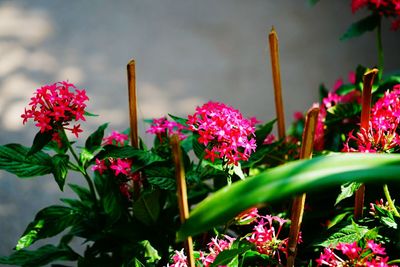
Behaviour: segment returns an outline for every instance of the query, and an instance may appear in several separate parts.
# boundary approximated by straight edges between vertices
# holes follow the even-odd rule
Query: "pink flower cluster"
[[[85,116],[86,101],[89,99],[86,94],[85,90],[79,90],[71,83],[64,81],[62,82],[58,82],[50,85],[46,85],[36,90],[35,96],[31,98],[30,106],[29,110],[25,108],[24,114],[21,115],[24,124],[30,119],[36,122],[36,126],[40,128],[40,132],[53,131],[53,137],[56,141],[58,138],[57,130],[61,127],[72,132],[77,137],[82,130],[80,128],[80,124],[73,125],[71,129],[69,126],[71,121],[77,121],[81,120],[85,121]],[[76,92],[70,91],[73,88]]]
[[[216,237],[211,239],[211,242],[207,243],[208,252],[199,251],[200,257],[194,260],[198,261],[197,262],[196,266],[201,263],[201,266],[208,267],[212,264],[220,252],[227,250],[231,248],[232,244],[236,239],[228,236],[224,234],[224,238],[220,239]],[[172,267],[188,267],[187,258],[182,249],[181,251],[176,251],[172,258],[173,264],[167,266]]]
[[[186,138],[186,137],[182,132],[186,127],[174,121],[170,121],[165,117],[160,117],[162,118],[154,119],[150,127],[150,128],[145,132],[157,135],[161,142],[163,134],[164,135],[171,136],[175,134],[177,134],[178,135],[180,140],[182,140]]]
[[[332,92],[331,90],[326,97],[322,99],[322,102],[320,106],[320,111],[318,116],[318,120],[315,133],[314,149],[319,151],[324,149],[324,138],[325,120],[327,115],[328,109],[336,105],[340,104],[356,102],[360,103],[361,99],[361,95],[359,91],[355,90],[355,88],[346,94],[342,95],[337,94],[337,90],[343,85],[343,81],[344,80],[340,79],[335,82]],[[351,84],[355,84],[356,80],[355,73],[350,71],[348,79]]]
[[[265,215],[267,216],[260,216],[259,219],[253,229],[253,231],[250,236],[246,238],[249,242],[254,244],[256,247],[258,252],[276,259],[281,265],[282,262],[282,257],[281,252],[286,258],[287,254],[287,248],[288,238],[280,239],[279,236],[281,232],[283,225],[288,221],[277,216]],[[274,226],[274,222],[278,222],[278,230]],[[299,242],[301,242],[301,238],[299,238]]]
[[[400,12],[400,0],[352,0],[351,5],[352,12],[354,13],[361,8],[366,7],[370,10],[382,16],[395,18],[395,19],[392,23],[392,28],[393,30],[397,30],[400,26]]]
[[[387,91],[382,98],[381,98],[376,102],[371,111],[371,117],[368,130],[362,129],[355,135],[351,132],[348,137],[343,149],[344,152],[365,152],[369,153],[384,152],[391,152],[399,148],[400,144],[400,138],[397,132],[400,121],[400,85],[396,85],[391,92]],[[352,144],[352,143],[355,143],[355,149]]]
[[[316,261],[318,265],[316,266],[325,266],[340,267],[338,266],[360,267],[364,266],[369,267],[394,267],[397,265],[389,265],[388,263],[389,259],[386,255],[384,247],[380,244],[375,243],[373,240],[368,240],[364,248],[360,247],[357,242],[349,243],[339,243],[334,249],[330,248],[325,248],[324,251]]]
[[[130,200],[133,183],[135,181],[140,181],[140,174],[136,172],[131,172],[132,166],[132,160],[124,158],[109,158],[103,159],[96,159],[95,164],[92,168],[92,171],[96,171],[101,175],[106,172],[110,172],[116,177],[116,181],[119,185],[121,193]],[[128,135],[121,133],[117,131],[113,131],[109,136],[103,138],[103,145],[109,145],[124,146],[129,139]]]
[[[255,127],[257,121],[255,118],[245,119],[239,111],[222,103],[210,101],[202,106],[196,108],[196,112],[192,115],[188,115],[188,125],[190,130],[198,133],[200,137],[198,139],[199,143],[206,146],[205,153],[205,158],[214,161],[216,157],[225,160],[229,164],[233,164],[237,165],[240,160],[248,160],[251,154],[256,148],[256,141],[254,137]]]

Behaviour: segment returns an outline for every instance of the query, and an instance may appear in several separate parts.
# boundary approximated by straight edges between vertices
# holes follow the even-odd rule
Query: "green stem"
[[[97,205],[97,198],[95,189],[92,181],[90,177],[87,173],[84,167],[81,163],[77,154],[69,141],[64,129],[63,129],[61,130],[60,131],[60,135],[61,133],[66,141],[66,143],[68,148],[71,153],[77,164],[77,165],[72,164],[72,166],[77,167],[79,172],[83,175],[88,185],[94,201]]]
[[[381,22],[381,18],[380,17],[379,22],[377,28],[377,36],[376,34],[377,40],[378,58],[378,67],[379,71],[378,75],[378,79],[381,80],[383,74],[384,66],[384,56],[382,40]]]
[[[386,184],[384,184],[383,188],[385,196],[389,205],[390,209],[394,212],[395,216],[400,217],[400,215],[397,209],[394,204],[394,202],[391,197],[388,187],[388,185]]]

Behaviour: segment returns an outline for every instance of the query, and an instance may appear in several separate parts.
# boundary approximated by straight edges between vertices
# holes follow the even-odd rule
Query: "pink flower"
[[[352,0],[351,7],[353,13],[364,7],[366,7],[375,14],[376,14],[394,19],[393,21],[392,19],[392,27],[390,27],[394,30],[397,30],[400,23],[398,17],[400,17],[400,1],[398,0]]]
[[[187,258],[185,254],[183,248],[181,251],[177,251],[176,249],[174,256],[173,255],[172,259],[174,263],[172,265],[168,265],[168,266],[173,267],[188,267],[187,262]]]
[[[215,259],[221,251],[225,250],[230,249],[232,243],[237,239],[224,235],[224,239],[219,239],[216,237],[211,239],[211,242],[208,243],[208,251],[207,253],[201,252],[200,255],[200,259],[204,266],[208,267],[213,263]]]
[[[162,140],[162,136],[165,135],[169,137],[175,134],[177,134],[180,140],[182,140],[186,138],[186,134],[185,136],[182,131],[186,129],[186,127],[185,126],[174,121],[168,121],[166,117],[162,117],[158,119],[153,119],[153,121],[150,127],[150,128],[145,132],[157,135],[159,137],[160,141]]]
[[[205,158],[214,161],[216,157],[224,160],[229,164],[233,164],[237,165],[240,160],[248,160],[251,154],[256,149],[256,145],[254,137],[256,119],[245,119],[239,111],[222,103],[210,101],[202,106],[196,108],[196,112],[192,115],[188,115],[188,125],[190,130],[199,134],[198,142],[207,147],[205,151]]]
[[[117,131],[112,131],[112,133],[103,139],[103,145],[109,145],[124,146],[129,139],[129,136],[126,134],[121,133]]]
[[[56,131],[60,128],[71,131],[77,138],[82,131],[79,124],[71,126],[72,128],[68,127],[71,121],[85,120],[84,116],[85,112],[86,104],[85,102],[90,99],[86,95],[85,90],[77,90],[73,84],[66,82],[58,82],[53,84],[44,86],[36,90],[35,94],[31,99],[30,105],[29,109],[25,108],[24,112],[21,116],[24,124],[30,119],[34,121],[36,126],[40,128],[40,132]],[[75,92],[69,91],[74,88]]]
[[[107,170],[107,165],[106,167],[105,162],[106,161],[97,159],[95,160],[96,164],[91,168],[93,172],[94,171],[98,171],[100,173],[98,174],[103,174],[104,171]]]
[[[119,159],[119,158],[115,161],[114,159],[111,163],[111,164],[110,168],[115,171],[115,176],[117,176],[121,173],[122,174],[127,175],[130,173],[132,164],[130,160],[126,159]]]
[[[277,216],[261,216],[261,220],[254,226],[253,231],[250,236],[246,238],[249,242],[254,244],[256,247],[258,252],[274,258],[281,264],[282,258],[281,253],[286,256],[287,254],[287,246],[288,238],[280,239],[279,236],[283,226],[287,221]],[[279,225],[277,231],[272,224],[277,221]]]

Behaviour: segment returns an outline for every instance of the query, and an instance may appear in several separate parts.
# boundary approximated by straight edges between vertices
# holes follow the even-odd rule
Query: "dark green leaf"
[[[95,114],[85,111],[84,114],[86,116],[94,117],[98,117],[100,115]]]
[[[193,150],[196,156],[200,159],[202,159],[204,156],[204,151],[206,147],[198,142],[199,135],[197,134],[193,134],[192,144],[193,148]]]
[[[380,16],[375,14],[371,14],[373,15],[367,16],[368,17],[362,19],[357,22],[353,23],[342,36],[340,39],[345,40],[362,35],[363,34],[368,31],[372,31],[377,27],[380,22]]]
[[[33,143],[28,153],[27,154],[28,156],[32,155],[41,150],[52,140],[53,131],[47,131],[43,132],[43,133],[39,131],[35,136]]]
[[[374,204],[375,209],[378,217],[382,224],[386,225],[387,227],[397,229],[397,223],[394,218],[393,214],[389,211],[380,207],[379,206]]]
[[[101,147],[102,140],[104,136],[104,132],[108,125],[108,123],[105,123],[98,127],[98,129],[89,136],[85,143],[85,147],[87,150],[88,151],[93,153],[96,150]]]
[[[174,121],[184,126],[187,126],[187,119],[178,117],[170,114],[168,114]]]
[[[105,193],[102,199],[103,206],[105,213],[109,215],[110,221],[111,223],[117,221],[121,216],[123,212],[122,198],[121,200],[122,195],[120,191],[117,189],[115,184],[109,183],[109,185],[105,192]]]
[[[338,196],[335,202],[335,206],[343,200],[352,196],[354,196],[353,195],[361,185],[361,183],[354,182],[350,182],[342,185],[341,186],[341,192]]]
[[[92,196],[89,189],[85,188],[75,184],[68,184],[68,185],[79,197],[82,202],[87,202],[87,201],[91,202],[93,201]]]
[[[311,6],[313,6],[317,4],[320,0],[308,0],[308,4]]]
[[[275,119],[271,121],[270,121],[259,127],[258,127],[256,131],[255,130],[256,142],[257,146],[261,146],[263,143],[265,139],[271,132],[273,128],[274,123],[278,120]]]
[[[321,156],[308,160],[300,160],[269,169],[253,177],[235,183],[218,191],[201,202],[192,210],[189,218],[182,226],[177,235],[179,240],[183,240],[186,236],[204,232],[213,227],[224,224],[241,212],[258,204],[287,199],[304,192],[310,192],[342,184],[351,181],[360,182],[375,181],[384,182],[392,180],[397,181],[400,170],[400,155],[396,154],[340,153],[335,155]]]
[[[27,156],[29,148],[23,146],[18,144],[7,144],[9,145],[0,146],[0,168],[16,175],[19,177],[31,177],[43,175],[51,173],[53,168],[51,157],[47,154],[40,151],[31,156]]]
[[[342,243],[352,243],[356,241],[358,241],[363,238],[368,231],[368,228],[364,226],[359,225],[353,222],[352,224],[344,226],[343,228],[339,229],[338,229],[332,234],[324,241],[320,243],[319,243],[315,245],[326,247],[335,247],[337,244]]]
[[[34,221],[30,223],[24,233],[19,240],[15,248],[18,250],[28,247],[32,244],[38,240],[54,236],[65,230],[67,228],[71,226],[77,221],[78,221],[81,215],[77,213],[77,211],[67,207],[54,205],[55,206],[50,206],[39,211],[35,217]]]
[[[347,103],[343,104],[338,104],[332,107],[327,110],[326,120],[325,122],[327,126],[341,122],[345,119],[351,118],[351,117],[359,115],[361,111],[361,105],[360,105],[356,103]]]
[[[160,188],[160,189],[167,190],[175,191],[176,189],[176,183],[175,179],[171,179],[170,177],[147,177],[147,181],[151,184],[156,186]]]
[[[241,254],[253,248],[253,246],[249,244],[246,245],[239,248],[235,248],[221,251],[217,256],[213,262],[210,266],[211,267],[224,266],[231,264],[230,263]]]
[[[160,212],[161,209],[159,201],[160,197],[160,191],[156,190],[149,193],[141,195],[141,196],[133,205],[133,213],[134,217],[146,225],[152,225],[157,222]]]
[[[356,89],[355,85],[353,84],[344,84],[338,88],[336,92],[339,95],[345,95],[351,92]]]
[[[47,264],[57,260],[61,260],[74,261],[78,259],[78,254],[74,253],[70,248],[66,247],[56,247],[52,245],[45,245],[34,251],[24,250],[20,250],[15,252],[11,255],[7,257],[0,257],[0,263],[2,264],[15,265],[27,267],[34,267],[43,266]]]
[[[53,169],[53,173],[55,180],[57,183],[61,191],[63,191],[63,189],[68,172],[68,170],[69,156],[64,154],[58,154],[52,157]]]

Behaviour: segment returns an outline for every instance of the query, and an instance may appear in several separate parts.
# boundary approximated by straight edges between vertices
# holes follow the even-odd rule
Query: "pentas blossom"
[[[352,0],[351,5],[352,12],[354,13],[361,8],[366,7],[370,10],[376,14],[394,19],[392,22],[392,28],[393,30],[397,30],[399,28],[400,24],[400,0]]]
[[[324,149],[324,142],[325,120],[327,115],[328,109],[333,107],[339,104],[351,103],[353,102],[360,103],[361,99],[361,93],[355,89],[351,90],[347,93],[343,95],[337,93],[337,91],[343,84],[343,79],[338,79],[335,83],[333,87],[332,91],[328,92],[328,95],[322,99],[320,106],[319,104],[320,110],[318,115],[318,119],[315,132],[314,143],[314,149],[320,151]],[[349,72],[348,78],[350,85],[355,83],[355,72]]]
[[[283,256],[287,257],[287,248],[288,238],[280,238],[279,236],[283,227],[283,225],[288,221],[277,216],[265,215],[267,216],[260,216],[260,219],[254,227],[252,233],[246,238],[249,242],[254,244],[256,247],[258,252],[276,259],[281,265]],[[274,223],[278,223],[278,229],[275,228]],[[301,238],[299,238],[299,242],[301,242]]]
[[[129,139],[129,137],[127,134],[121,133],[117,131],[112,131],[112,133],[103,139],[103,145],[111,145],[122,146],[126,145]]]
[[[141,181],[139,172],[132,172],[132,166],[133,162],[132,159],[122,158],[118,158],[106,157],[108,158],[101,159],[95,158],[95,165],[91,169],[96,172],[102,175],[106,173],[115,177],[115,180],[118,185],[120,189],[121,193],[129,199],[131,198],[131,193],[133,190],[133,183]],[[103,145],[109,145],[122,146],[127,145],[127,141],[129,140],[129,136],[125,134],[119,133],[118,131],[114,131],[108,136],[103,139]]]
[[[316,261],[318,265],[316,266],[325,266],[340,267],[344,266],[353,267],[361,267],[365,266],[370,267],[394,267],[397,265],[389,265],[388,263],[389,259],[386,255],[385,248],[380,244],[376,243],[372,240],[368,240],[365,245],[365,247],[360,247],[357,242],[349,243],[340,243],[334,248],[325,248],[318,259]]]
[[[383,202],[385,201],[381,198],[378,202],[378,200],[375,201],[375,203],[370,203],[370,209],[369,214],[376,216],[377,214],[376,210],[376,206],[380,208],[388,211],[392,211],[392,209],[389,204],[388,202]]]
[[[150,127],[146,132],[149,133],[157,135],[161,142],[163,134],[164,135],[171,136],[175,134],[177,134],[180,140],[182,140],[186,138],[186,137],[182,132],[182,131],[187,128],[185,126],[174,121],[169,121],[166,117],[162,117],[157,119],[153,119],[153,121]]]
[[[220,239],[216,237],[211,239],[211,242],[208,243],[208,252],[204,252],[200,251],[200,260],[205,267],[209,267],[214,261],[218,255],[218,254],[224,250],[227,250],[231,248],[232,244],[236,239],[232,237],[225,235],[224,234],[224,238]]]
[[[43,86],[35,91],[35,95],[31,98],[30,107],[25,109],[24,113],[21,115],[24,125],[30,118],[34,121],[36,126],[39,128],[41,133],[48,132],[53,132],[53,139],[59,141],[59,136],[57,132],[60,128],[70,131],[77,137],[81,131],[80,124],[69,125],[72,121],[76,122],[80,120],[85,121],[85,116],[86,101],[89,99],[86,94],[85,90],[79,90],[71,83],[65,81]]]
[[[196,108],[196,112],[192,115],[188,115],[188,125],[190,130],[199,134],[198,142],[206,147],[205,152],[205,159],[209,159],[213,161],[217,158],[226,160],[228,164],[233,164],[237,165],[240,160],[248,160],[251,154],[256,148],[256,141],[254,137],[255,125],[257,121],[255,118],[249,119],[245,119],[239,111],[222,103],[210,101],[202,106]]]
[[[362,129],[354,135],[351,131],[343,149],[344,152],[366,152],[370,153],[383,152],[389,153],[399,149],[400,145],[400,138],[397,131],[400,121],[400,85],[396,85],[391,92],[387,91],[382,98],[377,101],[371,110],[371,117],[368,130]]]
[[[184,250],[183,249],[179,251],[175,250],[175,252],[172,258],[173,262],[173,264],[169,265],[169,264],[166,266],[173,267],[188,267],[187,258],[188,257],[184,254]]]

